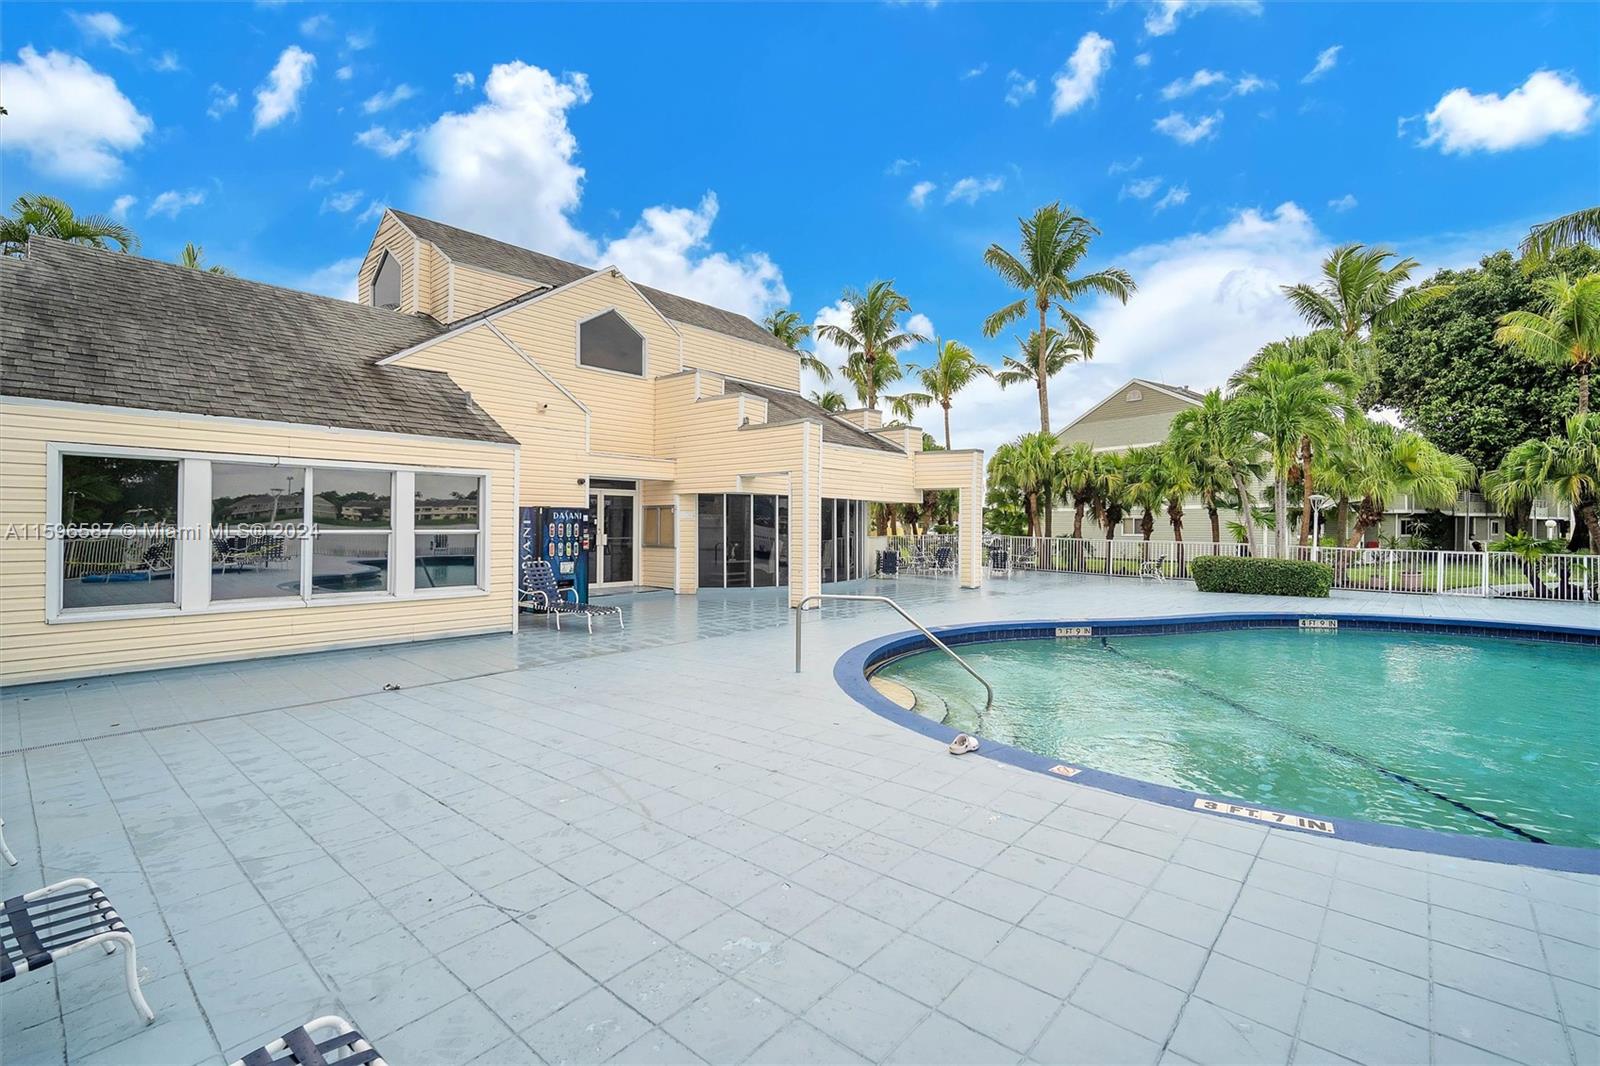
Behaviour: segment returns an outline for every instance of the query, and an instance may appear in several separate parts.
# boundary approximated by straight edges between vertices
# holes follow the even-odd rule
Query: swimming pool
[[[995,705],[981,720],[982,690],[958,665],[917,638],[857,655],[854,668],[900,683],[915,694],[918,715],[1064,764],[1263,808],[1504,840],[1600,849],[1600,699],[1600,646],[1396,627],[1307,630],[1281,618],[1269,628],[1148,626],[1157,633],[1099,624],[1087,639],[993,639],[1006,636],[1054,637],[1054,629],[952,633],[958,652],[995,686]]]

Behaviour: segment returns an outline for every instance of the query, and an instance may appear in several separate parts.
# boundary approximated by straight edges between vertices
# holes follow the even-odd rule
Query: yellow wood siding
[[[1087,441],[1098,449],[1120,449],[1149,444],[1165,440],[1172,420],[1179,412],[1195,407],[1194,403],[1141,384],[1132,384],[1123,388],[1094,408],[1078,421],[1060,432],[1059,437],[1065,443]],[[1137,393],[1137,400],[1128,398]]]
[[[448,310],[449,321],[457,321],[540,287],[533,282],[468,267],[458,263],[451,263],[449,269],[451,277],[446,283],[454,286],[454,306]]]
[[[798,390],[800,386],[799,359],[792,353],[747,342],[724,334],[683,323],[675,323],[683,338],[683,363],[685,368],[698,368],[738,379],[790,390]]]
[[[913,484],[913,456],[827,443],[824,447],[822,471],[822,496],[883,502],[912,503],[921,501],[921,492]]]
[[[676,583],[676,548],[652,548],[647,544],[641,548],[641,582],[646,585],[665,588],[674,588]],[[643,539],[645,528],[643,508],[660,506],[673,507],[676,499],[669,482],[647,480],[642,482],[639,522],[639,534]],[[672,520],[676,524],[676,514]]]
[[[372,305],[371,285],[384,251],[389,251],[399,263],[402,277],[400,310],[411,311],[416,308],[416,267],[414,249],[417,239],[390,214],[385,213],[359,269],[357,277],[357,299],[361,304]]]
[[[191,613],[148,618],[46,622],[46,543],[43,539],[7,538],[0,542],[0,681],[15,682],[310,650],[341,645],[415,640],[512,628],[516,566],[515,461],[513,449],[480,444],[115,410],[0,402],[0,513],[7,525],[46,522],[48,443],[150,448],[175,453],[209,453],[482,470],[490,476],[490,591],[458,598],[397,600],[341,605]]]

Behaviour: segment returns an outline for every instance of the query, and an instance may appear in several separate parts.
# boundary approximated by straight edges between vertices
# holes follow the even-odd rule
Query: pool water
[[[916,711],[953,726],[1077,765],[1275,809],[1512,839],[1600,848],[1600,649],[1573,644],[1374,631],[1323,632],[1276,629],[970,644],[956,650],[995,687],[995,707],[978,722],[983,692],[974,680],[943,654],[933,649],[892,660],[875,673],[907,686],[917,697]]]

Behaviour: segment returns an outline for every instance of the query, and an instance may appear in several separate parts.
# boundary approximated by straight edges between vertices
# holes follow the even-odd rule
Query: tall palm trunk
[[[1047,321],[1048,301],[1038,301],[1039,318],[1038,345],[1035,357],[1035,372],[1039,403],[1041,432],[1046,434],[1050,433],[1050,423],[1048,403],[1048,369],[1046,359]]]
[[[1082,528],[1085,511],[1085,504],[1083,500],[1075,496],[1074,524],[1072,536],[1074,540],[1082,539]]]
[[[951,440],[950,417],[950,410],[951,406],[949,401],[945,399],[942,403],[943,412],[945,444],[946,450],[952,450]]]
[[[1590,367],[1588,361],[1578,362],[1578,391],[1576,415],[1582,419],[1587,413],[1589,406]]]
[[[1275,472],[1274,497],[1275,533],[1274,540],[1276,558],[1287,558],[1288,532],[1287,480],[1286,471],[1281,468]]]
[[[1251,553],[1265,546],[1257,543],[1257,535],[1255,527],[1253,510],[1248,490],[1243,477],[1236,473],[1233,477],[1234,486],[1240,505],[1240,512],[1241,520],[1245,530],[1247,547]]]
[[[1039,536],[1038,521],[1038,493],[1031,491],[1026,493],[1024,498],[1030,538]]]
[[[1312,514],[1314,507],[1310,499],[1313,494],[1312,445],[1309,437],[1302,437],[1300,450],[1302,474],[1302,503],[1298,539],[1301,546],[1308,544],[1312,528]]]

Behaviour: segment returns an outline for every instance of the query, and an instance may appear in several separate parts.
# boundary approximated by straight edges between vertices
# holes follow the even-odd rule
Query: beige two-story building
[[[10,530],[0,548],[0,680],[20,681],[332,647],[515,629],[529,508],[573,508],[590,514],[589,577],[596,589],[786,588],[790,603],[868,573],[867,503],[919,501],[925,490],[955,490],[960,497],[961,583],[978,585],[983,461],[978,451],[923,453],[920,429],[884,426],[876,411],[832,416],[801,397],[798,356],[744,316],[635,283],[613,267],[584,267],[399,211],[386,212],[360,267],[356,304],[42,238],[0,269],[0,517]]]

